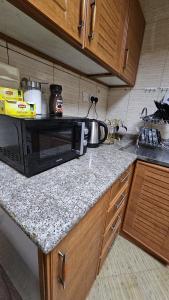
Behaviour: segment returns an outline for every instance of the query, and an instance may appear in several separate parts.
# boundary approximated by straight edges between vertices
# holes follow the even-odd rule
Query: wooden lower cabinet
[[[84,300],[86,297],[96,277],[97,273],[101,244],[105,221],[105,212],[109,195],[109,190],[87,214],[80,222],[60,243],[53,252],[46,257],[42,255],[41,260],[41,264],[46,272],[41,280],[43,289],[43,299],[48,300]]]
[[[47,255],[42,254],[42,252],[39,252],[40,277],[41,289],[41,296],[42,300],[85,300],[94,281],[107,255],[112,244],[119,232],[122,222],[127,199],[127,195],[132,175],[133,167],[129,167],[129,168],[98,201],[94,206],[86,215],[70,232],[58,245],[52,252]]]
[[[164,167],[159,166],[152,164],[141,162],[137,162],[133,181],[130,195],[126,212],[125,217],[123,228],[124,233],[125,233],[131,237],[146,249],[167,263],[169,263],[169,169]]]

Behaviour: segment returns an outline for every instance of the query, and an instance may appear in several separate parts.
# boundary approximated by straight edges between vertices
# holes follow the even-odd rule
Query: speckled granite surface
[[[88,149],[88,153],[79,159],[75,159],[31,178],[26,178],[5,164],[0,161],[0,205],[12,218],[41,250],[46,254],[50,252],[80,220],[92,206],[96,203],[98,199],[124,171],[136,159],[136,155],[119,151],[114,146],[104,145],[96,149]]]

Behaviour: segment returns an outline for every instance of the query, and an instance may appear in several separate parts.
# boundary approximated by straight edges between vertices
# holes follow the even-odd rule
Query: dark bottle
[[[59,117],[62,117],[63,113],[63,99],[61,94],[62,92],[62,86],[60,85],[51,84],[50,87],[50,93],[51,91],[49,102],[49,108],[50,114],[53,114]]]

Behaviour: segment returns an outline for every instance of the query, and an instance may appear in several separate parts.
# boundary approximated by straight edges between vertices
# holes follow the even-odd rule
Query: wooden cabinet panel
[[[36,0],[26,0],[27,2],[35,7],[42,13],[46,16],[59,27],[65,31],[67,33],[73,38],[82,44],[83,42],[83,38],[84,28],[86,13],[86,0],[50,0],[46,1]]]
[[[126,22],[127,30],[127,34],[124,34],[124,38],[123,42],[125,43],[125,50],[123,47],[123,59],[121,59],[122,64],[121,65],[121,74],[127,79],[130,84],[134,85],[137,73],[138,66],[140,55],[143,38],[144,33],[145,23],[144,17],[138,0],[130,0],[129,11],[129,18],[128,25]],[[126,41],[125,39],[126,36]]]
[[[110,194],[109,190],[96,204],[79,223],[63,240],[51,254],[47,256],[50,262],[47,266],[45,261],[44,261],[46,273],[44,277],[48,278],[48,284],[44,293],[47,294],[47,290],[50,297],[43,298],[46,300],[84,300],[90,289],[96,277],[97,273],[101,247],[101,243],[105,224],[106,211]]]
[[[88,0],[87,14],[87,18],[85,46],[93,53],[104,62],[112,68],[117,71],[119,70],[119,65],[121,57],[121,49],[123,37],[124,24],[124,20],[128,13],[127,5],[128,7],[129,0]]]
[[[130,235],[163,259],[169,262],[169,193],[169,169],[153,165],[139,162],[137,165],[135,173],[130,196],[126,212],[125,219],[123,227],[123,231]]]

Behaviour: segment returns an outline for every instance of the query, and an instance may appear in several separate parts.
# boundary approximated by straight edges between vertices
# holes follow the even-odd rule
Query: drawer
[[[112,220],[116,213],[121,211],[126,204],[127,200],[128,192],[128,185],[126,184],[117,195],[110,203],[109,206],[107,213],[106,224],[106,229],[112,221]]]
[[[98,272],[99,273],[107,256],[115,241],[117,236],[118,236],[120,228],[121,223],[119,218],[117,218],[115,224],[112,226],[115,226],[113,231],[112,229],[110,233],[109,231],[108,233],[104,239],[103,246],[101,254],[100,261],[99,265]]]
[[[121,225],[122,221],[123,209],[117,216],[109,228],[107,232],[106,231],[103,239],[103,243],[102,248],[104,253],[104,248],[110,247],[112,241],[114,236],[118,230],[118,232],[119,232]]]
[[[113,185],[111,189],[111,193],[110,200],[111,202],[113,198],[117,195],[118,191],[122,189],[124,185],[129,185],[130,181],[130,179],[132,172],[132,166],[130,166],[120,177]]]
[[[114,243],[116,239],[116,236],[117,238],[119,232],[117,231],[112,238],[112,240],[111,240],[109,245],[103,249],[102,254],[100,258],[99,268],[98,273],[99,273],[107,256]]]

